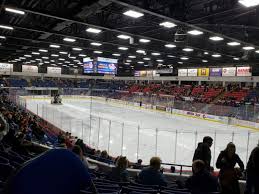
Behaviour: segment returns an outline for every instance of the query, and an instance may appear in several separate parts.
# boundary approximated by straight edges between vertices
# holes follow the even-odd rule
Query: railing
[[[194,151],[198,144],[204,136],[211,136],[214,140],[212,148],[212,166],[214,166],[220,151],[225,149],[228,142],[235,142],[237,152],[243,161],[246,163],[252,149],[257,145],[259,137],[259,133],[254,131],[246,130],[235,130],[234,128],[223,125],[227,130],[218,129],[211,131],[209,125],[207,130],[200,130],[199,126],[192,126],[193,130],[187,130],[181,127],[176,126],[165,128],[150,128],[137,124],[125,121],[118,120],[111,115],[107,115],[100,112],[100,107],[113,109],[109,102],[105,102],[105,98],[100,98],[96,101],[89,97],[82,98],[80,102],[75,98],[63,99],[65,105],[51,105],[49,98],[45,99],[31,100],[19,100],[19,103],[28,109],[59,128],[71,133],[75,136],[84,140],[84,142],[97,149],[103,150],[107,150],[109,154],[115,156],[122,155],[126,155],[130,161],[135,161],[140,158],[142,159],[144,164],[148,164],[150,158],[156,155],[161,157],[164,163],[173,163],[187,165],[191,165]],[[119,101],[115,106],[127,108]],[[186,118],[184,122],[189,122]]]

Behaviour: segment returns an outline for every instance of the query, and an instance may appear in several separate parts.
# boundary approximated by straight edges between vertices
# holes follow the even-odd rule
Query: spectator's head
[[[152,157],[150,160],[150,167],[156,170],[160,170],[161,164],[161,159],[158,157]]]
[[[128,166],[128,161],[126,157],[122,156],[121,156],[117,159],[116,166],[116,167],[122,170],[125,170]]]
[[[228,143],[226,148],[225,151],[230,159],[231,158],[234,156],[234,155],[236,151],[236,148],[234,143],[230,142],[231,143]]]
[[[105,150],[101,152],[100,157],[103,158],[108,158],[108,154],[106,150]]]
[[[204,162],[201,160],[195,160],[192,165],[193,174],[196,174],[205,170],[206,166]]]
[[[175,166],[171,166],[170,170],[171,170],[172,173],[175,173],[176,169]]]
[[[138,165],[141,165],[142,163],[142,159],[138,159],[137,162]]]
[[[213,143],[213,139],[209,136],[205,136],[203,139],[203,143],[209,144],[207,145],[210,147],[211,147]]]
[[[83,158],[83,153],[81,148],[79,147],[81,146],[75,145],[72,150],[72,152],[79,156],[79,158]]]

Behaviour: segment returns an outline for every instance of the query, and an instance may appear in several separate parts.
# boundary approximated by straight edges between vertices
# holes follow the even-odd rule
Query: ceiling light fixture
[[[90,45],[97,46],[101,46],[102,44],[97,42],[93,42],[89,44],[92,44]]]
[[[39,49],[40,52],[48,52],[48,50],[43,49]]]
[[[210,53],[208,52],[204,52],[205,55],[208,55]]]
[[[175,58],[176,56],[171,55],[167,55],[167,57],[171,58]]]
[[[77,51],[82,51],[82,49],[80,48],[72,48],[72,50]]]
[[[61,51],[58,53],[63,54],[68,54],[68,52]]]
[[[6,39],[6,37],[4,36],[0,36],[0,39]]]
[[[227,45],[232,46],[237,46],[241,44],[238,42],[228,42]]]
[[[121,55],[117,53],[114,53],[111,55],[116,56],[121,56]]]
[[[131,56],[133,55],[129,56],[127,57],[129,58],[136,58],[136,56]]]
[[[11,8],[5,8],[5,11],[14,13],[22,15],[23,15],[26,13],[23,11]]]
[[[163,62],[165,60],[159,59],[155,60],[158,62]]]
[[[145,62],[141,61],[136,62],[139,64],[143,64]]]
[[[143,60],[152,60],[149,58],[143,58]]]
[[[175,48],[177,46],[173,44],[166,44],[165,47],[170,48]]]
[[[60,55],[55,54],[51,54],[52,57],[58,57]]]
[[[191,30],[186,33],[196,36],[201,35],[204,33],[202,31],[196,30]]]
[[[121,35],[116,36],[121,39],[126,39],[124,40],[131,38],[130,36],[121,34]]]
[[[213,54],[212,57],[217,58],[221,57],[221,55],[219,54]]]
[[[160,53],[154,52],[152,53],[151,54],[151,55],[156,56],[162,55]]]
[[[207,60],[202,60],[203,63],[207,63],[209,61]]]
[[[129,10],[123,13],[123,14],[130,17],[134,18],[138,18],[144,16],[144,14],[133,10]]]
[[[221,41],[225,39],[223,38],[218,36],[215,36],[208,38],[213,41]]]
[[[77,55],[81,57],[86,57],[88,55],[82,54]]]
[[[139,39],[139,42],[144,43],[149,43],[151,41],[147,39]]]
[[[259,5],[259,1],[257,0],[239,0],[239,4],[240,3],[246,7],[251,7]]]
[[[191,48],[183,48],[185,49],[181,49],[186,52],[191,52],[195,50]]]
[[[145,54],[146,52],[143,50],[137,50],[136,52],[141,54]]]
[[[190,58],[186,57],[182,57],[179,59],[184,60],[188,60]]]
[[[100,51],[94,51],[94,53],[98,54],[102,54],[104,52]]]
[[[165,21],[167,22],[163,22],[158,25],[168,28],[172,28],[177,26],[177,25],[171,22]]]
[[[59,47],[61,46],[52,44],[50,45],[49,46],[49,47],[54,48],[61,48]]]
[[[241,59],[237,57],[236,57],[232,58],[237,61]]]
[[[32,52],[33,55],[40,55],[40,53],[36,52]]]
[[[252,46],[246,46],[242,48],[244,49],[242,50],[254,50],[256,48]]]
[[[119,50],[128,50],[128,48],[126,47],[118,47]]]
[[[90,28],[92,27],[86,29],[87,33],[88,32],[97,34],[101,32],[102,30],[94,28]]]
[[[75,42],[76,40],[72,38],[65,38],[62,40],[69,42]]]
[[[0,25],[0,28],[4,29],[13,30],[14,28],[10,26]]]

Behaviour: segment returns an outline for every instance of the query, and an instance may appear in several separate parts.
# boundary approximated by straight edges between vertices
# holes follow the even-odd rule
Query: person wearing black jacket
[[[259,192],[259,145],[256,147],[255,147],[251,153],[247,166],[247,174],[246,189],[245,194],[258,194]]]
[[[205,164],[207,170],[210,171],[211,156],[211,152],[210,147],[212,146],[213,140],[211,137],[207,136],[206,135],[203,139],[203,142],[200,142],[198,145],[198,146],[195,151],[193,158],[193,162],[197,160],[202,160]]]
[[[217,159],[216,166],[216,167],[220,169],[219,175],[219,179],[222,192],[222,194],[240,194],[240,191],[238,179],[241,175],[240,175],[243,170],[244,172],[244,165],[240,158],[236,153],[236,148],[235,146],[231,141],[227,146],[225,150],[220,153]],[[240,169],[235,168],[236,164],[238,164],[240,168]]]

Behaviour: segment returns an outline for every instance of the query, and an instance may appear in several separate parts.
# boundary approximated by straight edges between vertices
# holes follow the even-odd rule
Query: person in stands
[[[206,167],[207,170],[210,171],[211,156],[211,152],[210,147],[211,147],[213,143],[213,139],[211,137],[207,136],[206,135],[203,139],[203,142],[198,143],[198,146],[195,151],[193,158],[193,163],[196,160],[201,160],[205,163]]]
[[[75,145],[72,150],[72,152],[76,154],[86,167],[89,168],[89,164],[87,160],[86,160],[84,156],[81,148],[79,147],[81,146]]]
[[[137,162],[138,163],[133,164],[132,167],[134,169],[142,169],[143,168],[142,163],[142,159],[138,159]]]
[[[185,186],[190,190],[192,194],[201,193],[217,192],[219,189],[217,178],[212,176],[206,169],[206,167],[205,163],[201,160],[196,160],[195,162],[194,160],[192,167],[193,175],[186,180]]]
[[[258,194],[259,192],[259,144],[255,147],[251,153],[247,166],[247,174],[246,189],[245,194]]]
[[[109,173],[108,178],[109,179],[113,181],[122,182],[127,182],[131,181],[129,179],[129,175],[127,170],[126,170],[128,166],[128,161],[126,157],[121,156],[117,159],[116,166],[112,168],[111,172]]]
[[[158,157],[152,157],[150,161],[150,166],[146,168],[145,168],[139,173],[138,180],[141,184],[150,185],[154,185],[167,186],[167,182],[166,182],[164,177],[160,170],[161,166],[161,159]]]
[[[240,158],[236,153],[236,148],[235,146],[231,141],[227,146],[225,150],[221,151],[221,152],[218,157],[216,163],[216,167],[220,169],[219,175],[219,179],[222,192],[222,194],[240,194],[240,190],[239,185],[238,178],[242,176],[242,173],[241,173],[244,169],[244,165]],[[234,167],[238,164],[240,168],[240,169]]]

